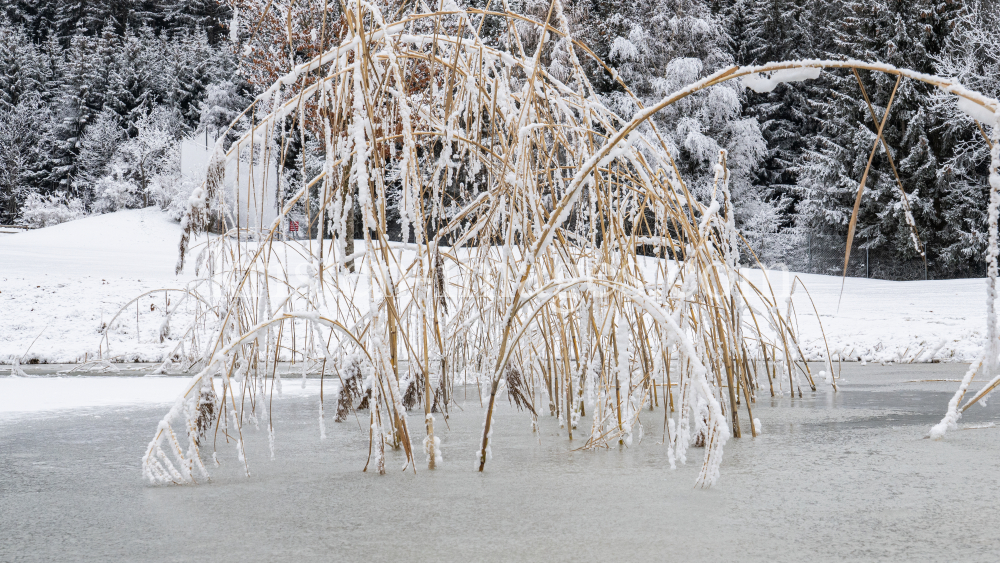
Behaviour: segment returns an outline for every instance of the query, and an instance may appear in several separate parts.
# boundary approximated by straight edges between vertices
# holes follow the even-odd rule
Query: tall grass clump
[[[708,201],[697,201],[650,116],[679,100],[731,79],[766,80],[790,69],[851,68],[849,63],[813,61],[724,69],[643,108],[631,116],[618,115],[598,100],[579,60],[593,54],[570,37],[560,3],[554,0],[544,17],[534,19],[508,11],[451,8],[428,12],[416,7],[389,15],[363,0],[345,2],[339,44],[282,77],[260,95],[216,145],[205,183],[192,194],[185,217],[178,269],[194,261],[207,311],[192,364],[199,373],[160,423],[143,459],[143,473],[153,483],[187,483],[209,478],[202,451],[227,441],[244,464],[243,431],[248,423],[270,425],[269,396],[279,389],[289,361],[323,378],[318,421],[325,436],[325,405],[333,405],[337,422],[352,412],[367,417],[370,442],[369,470],[385,472],[386,446],[403,450],[408,468],[417,466],[413,433],[421,433],[429,468],[442,461],[434,414],[448,411],[456,382],[478,385],[485,410],[475,465],[482,472],[503,429],[495,426],[494,411],[504,395],[535,424],[546,411],[588,449],[631,443],[639,431],[639,412],[662,400],[668,463],[685,462],[691,445],[705,447],[697,485],[710,487],[717,479],[726,440],[757,431],[752,409],[759,393],[802,393],[802,387],[817,388],[799,347],[790,299],[744,278],[740,264],[750,261],[736,226],[725,151],[719,154]],[[301,220],[304,240],[287,240],[289,219]],[[410,423],[407,408],[423,408],[423,432]],[[273,189],[280,205],[272,221],[268,216],[267,189]],[[562,60],[557,78],[543,62]],[[859,66],[909,77],[905,70]]]

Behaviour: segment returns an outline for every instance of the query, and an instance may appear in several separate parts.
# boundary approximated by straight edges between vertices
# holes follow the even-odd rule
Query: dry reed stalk
[[[875,155],[878,147],[883,143],[882,134],[900,83],[902,79],[902,75],[898,75],[887,105],[883,114],[882,120],[878,125],[876,133],[876,140],[870,152],[867,164],[860,182],[851,218],[849,222],[847,242],[843,271],[843,279],[846,280],[846,276],[861,200],[868,175]],[[857,69],[852,69],[855,73]]]

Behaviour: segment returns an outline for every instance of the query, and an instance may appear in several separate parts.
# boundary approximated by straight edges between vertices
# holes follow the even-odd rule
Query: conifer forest
[[[341,3],[243,0],[3,0],[0,10],[0,224],[48,225],[93,214],[154,205],[170,211],[178,221],[196,182],[182,174],[179,144],[186,137],[209,145],[226,130],[231,138],[251,124],[246,116],[229,125],[272,82],[341,40],[346,28]],[[726,150],[737,229],[746,242],[742,257],[803,272],[841,273],[848,230],[852,229],[855,250],[847,274],[894,280],[972,277],[986,274],[989,148],[982,141],[990,126],[956,110],[956,98],[929,84],[907,79],[896,90],[893,76],[865,71],[824,72],[814,79],[780,83],[765,92],[730,83],[655,115],[663,140],[696,197],[706,203],[720,148]],[[656,0],[651,2],[565,0],[560,7],[570,35],[591,51],[578,57],[595,97],[625,120],[670,92],[731,65],[745,66],[795,60],[862,60],[949,78],[990,97],[1000,94],[1000,41],[992,31],[1000,21],[1000,5],[988,0]],[[321,132],[309,128],[289,146],[280,174],[293,177],[322,167]],[[551,4],[542,0],[470,0],[462,5],[468,9],[507,10],[544,22]],[[399,181],[387,186],[389,237],[403,240]],[[484,41],[508,49],[507,23],[486,17],[479,32]],[[556,51],[542,53],[541,62],[554,77],[571,74],[570,63]],[[868,159],[889,95],[895,96],[882,132],[883,145]],[[383,5],[384,13],[413,10],[416,3],[402,1]],[[859,178],[868,180],[851,228]],[[361,239],[361,208],[352,223]],[[278,204],[290,195],[278,187]]]

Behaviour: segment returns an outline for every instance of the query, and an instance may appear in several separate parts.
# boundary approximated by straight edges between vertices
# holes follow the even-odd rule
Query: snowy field
[[[986,279],[933,280],[904,282],[848,278],[843,283],[843,293],[841,298],[842,277],[792,273],[772,269],[768,275],[779,303],[783,303],[796,278],[800,281],[792,293],[798,327],[803,341],[803,352],[809,360],[822,360],[827,344],[832,356],[847,361],[887,362],[970,362],[975,360],[981,350],[986,322]],[[760,271],[744,270],[746,276],[757,284],[763,277]],[[822,332],[813,307],[814,303],[822,325]]]
[[[129,375],[101,376],[82,376],[65,373],[42,377],[14,378],[8,377],[0,378],[0,421],[19,417],[52,416],[61,413],[83,409],[121,408],[157,406],[165,410],[190,386],[190,377],[146,376],[155,366],[145,365]],[[314,378],[305,381],[285,379],[278,398],[319,395],[320,381]],[[221,379],[216,382],[217,388],[222,388]]]
[[[95,216],[44,229],[14,234],[0,234],[0,364],[10,364],[14,358],[47,363],[76,363],[95,359],[101,340],[101,329],[114,313],[144,292],[166,288],[182,289],[194,277],[190,267],[180,276],[174,276],[180,227],[152,208]],[[790,273],[776,268],[767,274],[779,303],[783,303],[797,276],[801,282],[792,294],[805,354],[811,361],[824,358],[827,343],[835,358],[873,362],[968,362],[976,358],[985,326],[985,282],[979,279],[937,281],[895,282],[847,278],[842,297],[840,277]],[[159,342],[158,333],[167,296],[162,291],[144,297],[113,323],[108,336],[113,361],[161,361],[175,349],[176,341]],[[802,285],[811,293],[827,336],[824,344],[816,315]],[[745,269],[747,278],[761,285],[762,273]],[[180,327],[191,318],[181,311],[171,323]]]
[[[159,288],[183,288],[191,276],[187,273],[179,277],[173,275],[181,227],[153,208],[89,217],[48,228],[0,236],[0,362],[11,363],[14,356],[47,363],[75,363],[94,359],[101,340],[101,329],[121,307],[144,292]],[[138,335],[135,309],[111,331],[111,350],[120,360],[159,359],[166,353],[169,344],[160,344],[156,336],[164,298],[162,293],[143,300],[139,307]]]
[[[764,428],[761,437],[732,439],[726,446],[720,481],[710,490],[693,489],[702,450],[691,449],[689,463],[670,472],[662,439],[663,409],[640,414],[645,436],[631,447],[581,451],[582,440],[569,441],[553,417],[541,416],[539,434],[532,434],[528,417],[512,410],[505,398],[498,403],[493,460],[482,475],[472,467],[483,416],[473,388],[439,431],[445,460],[436,470],[401,471],[404,455],[390,449],[385,477],[362,472],[368,451],[367,419],[327,424],[327,440],[319,440],[315,396],[289,396],[297,385],[285,384],[286,398],[274,401],[275,459],[269,460],[267,430],[245,426],[250,477],[245,477],[234,447],[220,435],[212,484],[154,488],[142,481],[138,462],[166,406],[159,404],[68,409],[39,416],[0,417],[0,561],[410,561],[740,561],[744,562],[927,561],[995,562],[1000,549],[997,456],[1000,440],[995,407],[971,409],[944,442],[921,439],[941,415],[956,383],[925,380],[959,378],[965,367],[959,364],[879,365],[845,364],[839,393],[823,387],[802,397],[761,398],[754,409]],[[125,380],[184,382],[182,378],[79,378],[100,385],[124,386]],[[20,378],[35,386],[48,378]],[[417,426],[421,415],[411,411],[410,423]]]

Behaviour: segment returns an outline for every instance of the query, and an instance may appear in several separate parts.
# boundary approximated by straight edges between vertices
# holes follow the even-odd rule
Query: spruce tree
[[[956,236],[944,219],[944,206],[952,187],[948,176],[940,168],[953,148],[936,133],[943,122],[928,109],[932,88],[918,81],[900,80],[882,136],[891,153],[878,146],[866,181],[855,236],[854,271],[866,270],[858,252],[865,250],[872,258],[867,270],[878,277],[911,279],[924,277],[924,266],[918,248],[927,248],[928,274],[934,277],[953,275],[957,264],[940,260],[941,253]],[[859,71],[860,80],[874,108],[870,111],[854,73],[828,73],[836,94],[824,110],[825,122],[813,151],[803,157],[799,184],[807,201],[800,219],[825,249],[843,251],[855,197],[875,141],[877,125],[896,86],[896,77],[879,72]],[[933,72],[933,58],[939,54],[951,27],[948,21],[959,14],[958,7],[921,1],[881,0],[874,2],[848,2],[837,42],[838,56],[882,62],[923,72]],[[922,243],[918,246],[913,239],[898,185],[902,184]]]
[[[42,86],[42,72],[41,61],[37,50],[20,28],[0,23],[0,109],[10,110],[19,103],[22,97],[29,93],[40,93]]]
[[[779,84],[772,92],[765,93],[747,92],[747,113],[757,119],[768,147],[768,153],[757,173],[756,183],[776,196],[795,197],[796,169],[797,163],[810,138],[819,130],[818,115],[813,100],[822,97],[825,83],[821,80]],[[764,64],[772,62],[822,58],[823,53],[816,48],[813,31],[815,15],[813,11],[821,2],[801,0],[756,0],[748,16],[747,35],[738,47],[746,64]]]
[[[933,91],[931,109],[937,124],[933,132],[944,146],[952,148],[948,154],[942,157],[940,174],[949,187],[941,197],[941,215],[944,232],[940,246],[934,249],[940,269],[956,276],[981,274],[988,235],[984,204],[988,199],[988,169],[990,158],[988,146],[983,137],[991,133],[992,123],[978,121],[957,108],[957,97],[941,91]],[[935,73],[957,79],[967,87],[992,97],[1000,97],[1000,37],[993,31],[1000,18],[1000,5],[987,0],[970,0],[964,3],[966,9],[948,22],[951,30],[941,48],[941,55],[933,57]]]

